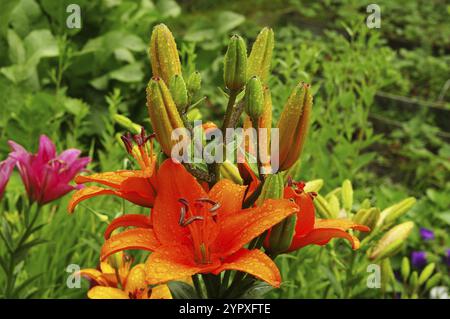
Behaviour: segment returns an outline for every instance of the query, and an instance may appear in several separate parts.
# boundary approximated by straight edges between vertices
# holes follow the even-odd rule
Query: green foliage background
[[[48,134],[60,148],[77,147],[94,158],[89,169],[95,171],[115,170],[131,165],[115,135],[125,132],[111,117],[119,112],[150,129],[145,103],[145,87],[151,75],[147,49],[152,27],[161,21],[169,26],[177,40],[185,75],[199,69],[203,79],[202,95],[208,97],[197,107],[204,118],[216,120],[224,113],[225,98],[219,89],[222,85],[222,61],[230,35],[237,32],[247,39],[249,47],[262,26],[272,26],[276,42],[270,82],[274,107],[274,124],[291,90],[299,80],[312,83],[315,97],[313,123],[299,169],[293,173],[298,180],[324,178],[326,192],[338,187],[344,179],[352,179],[359,202],[368,197],[378,207],[386,207],[407,196],[414,196],[420,200],[408,215],[419,226],[436,230],[437,238],[433,244],[421,242],[417,230],[399,255],[408,256],[412,250],[424,249],[430,252],[431,259],[440,262],[446,248],[450,247],[448,233],[450,222],[450,126],[450,6],[444,0],[395,2],[380,0],[382,22],[380,29],[368,29],[365,23],[367,2],[354,0],[318,1],[288,0],[220,1],[128,0],[76,1],[81,9],[82,29],[68,29],[66,25],[68,0],[2,0],[0,7],[0,159],[6,158],[8,151],[7,140],[11,139],[35,151],[39,134]],[[87,284],[83,282],[83,289],[67,289],[67,264],[77,264],[83,267],[95,267],[106,224],[99,214],[112,218],[124,212],[137,213],[136,207],[114,198],[99,198],[79,207],[73,217],[66,214],[67,197],[42,212],[41,221],[47,223],[40,233],[48,242],[33,249],[28,259],[16,269],[25,285],[18,297],[68,298],[85,296]],[[344,243],[337,241],[320,251],[317,247],[308,247],[296,254],[278,260],[286,284],[270,297],[311,298],[347,296],[338,274],[329,272],[327,265],[340,262],[333,252]],[[18,176],[14,174],[3,202],[5,219],[12,221],[19,218],[19,195],[23,190]],[[377,291],[363,290],[352,297],[380,297]],[[438,269],[445,274],[443,285],[449,286],[448,269],[444,264]],[[1,273],[0,284],[5,280]]]

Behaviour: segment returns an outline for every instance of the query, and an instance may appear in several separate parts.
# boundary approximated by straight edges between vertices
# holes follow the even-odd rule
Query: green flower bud
[[[371,203],[369,199],[367,197],[366,200],[365,198],[361,204],[361,209],[367,209],[371,207]]]
[[[428,290],[438,285],[442,278],[442,274],[441,273],[437,273],[431,277],[427,282],[426,285],[426,289]]]
[[[381,272],[381,288],[384,293],[387,289],[387,286],[395,280],[395,277],[392,268],[391,263],[389,258],[388,258],[381,260],[381,266],[380,264]]]
[[[418,275],[417,271],[414,271],[411,276],[409,282],[409,284],[413,290],[416,290],[418,287]]]
[[[319,216],[324,219],[331,218],[332,218],[333,214],[332,215],[332,210],[329,205],[329,204],[325,198],[319,194],[318,193],[314,201],[314,205],[316,209]]]
[[[165,24],[159,24],[153,28],[150,44],[150,60],[152,68],[153,77],[161,77],[167,85],[172,77],[177,74],[181,76],[181,65],[175,40],[172,34]]]
[[[220,167],[220,173],[222,178],[225,178],[230,180],[237,184],[242,185],[243,181],[239,173],[239,169],[235,165],[228,161],[225,161]]]
[[[244,86],[246,82],[247,76],[247,55],[246,46],[244,41],[239,35],[234,35],[231,39],[225,56],[224,63],[224,79],[225,85],[229,90],[236,91],[240,91]]]
[[[185,82],[182,76],[177,74],[171,78],[169,85],[169,88],[170,92],[179,112],[184,112],[188,104],[188,96]]]
[[[358,224],[366,225],[367,226],[372,230],[373,230],[377,223],[380,216],[380,210],[377,208],[372,208],[368,209],[360,209],[357,213],[353,218],[353,221]]]
[[[132,121],[132,120],[125,116],[120,114],[114,114],[113,117],[114,121],[129,131],[134,134],[139,134],[141,131],[141,126],[133,122]]]
[[[252,123],[258,123],[260,117],[263,113],[264,101],[263,87],[258,77],[254,76],[248,82],[246,86],[245,93],[244,102],[245,112],[248,114],[252,121]]]
[[[339,200],[337,196],[333,194],[332,194],[326,198],[329,205],[330,211],[331,209],[332,218],[336,218],[339,216],[340,210],[340,204]]]
[[[420,275],[418,280],[418,284],[419,286],[424,284],[431,276],[433,273],[435,269],[435,263],[430,263],[424,268]]]
[[[175,129],[184,127],[183,122],[178,112],[177,108],[168,88],[162,80],[158,78],[152,78],[149,83],[147,89],[147,105],[150,118],[154,132],[156,133],[156,137],[162,149],[167,156],[171,156],[171,151],[176,142],[171,140],[172,131]]]
[[[401,248],[407,238],[410,234],[414,227],[414,223],[410,221],[403,223],[398,225],[389,230],[378,242],[374,248],[370,253],[369,258],[373,260],[377,260],[392,256],[396,254]]]
[[[403,257],[401,265],[401,274],[404,281],[406,282],[409,276],[411,268],[410,267],[410,263],[408,258],[407,257]]]
[[[271,62],[274,45],[274,34],[272,29],[265,27],[261,31],[257,37],[252,47],[250,55],[248,59],[248,70],[247,74],[248,78],[255,76],[259,77],[263,83],[267,83],[270,71]]]
[[[416,199],[413,197],[409,197],[396,204],[389,207],[385,209],[381,212],[381,216],[379,221],[378,224],[379,226],[383,224],[388,224],[395,221],[397,219],[403,215],[416,203]]]
[[[194,71],[189,77],[187,83],[187,89],[190,97],[193,97],[201,88],[201,82],[202,80],[201,75],[198,71]]]
[[[324,183],[323,179],[317,179],[307,182],[306,183],[304,189],[305,192],[319,192],[321,188],[322,188]]]
[[[284,190],[284,183],[283,176],[280,174],[269,174],[266,179],[257,202],[257,205],[261,205],[266,199],[279,199],[283,198]]]
[[[341,191],[343,205],[344,209],[348,212],[352,212],[351,211],[353,204],[353,191],[352,184],[350,180],[345,180],[342,185],[342,193]]]
[[[301,155],[304,143],[306,140],[307,132],[309,127],[310,115],[312,111],[312,98],[310,85],[302,83],[300,83],[291,94],[286,103],[282,112],[277,126],[279,130],[279,138],[280,142],[279,155],[280,171],[287,170],[295,164]]]

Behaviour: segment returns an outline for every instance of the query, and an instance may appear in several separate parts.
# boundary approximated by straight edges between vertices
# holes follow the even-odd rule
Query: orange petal
[[[293,251],[305,246],[313,244],[322,246],[328,243],[331,239],[336,238],[344,238],[348,240],[351,244],[354,250],[358,249],[360,245],[359,239],[352,235],[341,229],[333,228],[318,228],[320,229],[315,229],[306,235],[301,237],[294,236],[291,246],[288,251]]]
[[[221,216],[228,213],[234,213],[241,210],[246,188],[245,186],[238,185],[227,179],[223,179],[216,183],[212,188],[209,193],[209,198],[221,204],[217,212],[220,217]]]
[[[139,214],[128,214],[119,217],[113,220],[109,225],[106,230],[104,234],[105,239],[108,239],[114,230],[120,227],[127,227],[132,226],[140,228],[152,228],[150,217],[145,215]]]
[[[257,189],[260,182],[257,176],[250,167],[248,163],[244,162],[245,163],[238,163],[238,167],[240,174],[244,181],[244,184],[249,186],[248,187],[245,197],[246,199]]]
[[[160,286],[153,287],[151,291],[151,294],[150,299],[172,299],[172,296],[170,291],[167,285],[158,285]]]
[[[285,218],[298,211],[298,206],[294,203],[288,200],[274,200],[270,199],[265,201],[260,207],[250,209],[242,210],[236,213],[226,215],[224,219],[219,220],[220,224],[220,232],[212,248],[212,251],[225,256],[230,255],[237,251],[253,239],[280,222]]]
[[[351,229],[366,232],[370,231],[370,228],[364,225],[354,223],[352,220],[346,219],[318,219],[315,224],[314,228],[335,228],[343,230],[346,230]]]
[[[145,281],[145,273],[144,264],[138,264],[131,269],[126,280],[125,290],[127,293],[132,292],[139,291],[139,290],[147,288],[147,285]]]
[[[93,281],[98,285],[105,286],[109,286],[109,282],[107,280],[99,270],[87,268],[88,269],[84,269],[80,270],[77,274],[78,274],[83,277],[84,277]]]
[[[69,213],[73,213],[73,212],[75,208],[80,202],[95,196],[104,195],[121,195],[116,191],[111,189],[107,189],[100,187],[94,186],[90,186],[77,191],[73,194],[68,206]]]
[[[275,287],[279,287],[281,282],[281,275],[275,263],[265,254],[261,251],[257,249],[253,250],[242,249],[237,252],[225,260],[221,267],[214,271],[216,275],[225,270],[236,270],[248,273],[262,280]]]
[[[101,260],[105,260],[110,255],[120,251],[127,250],[137,249],[150,251],[154,251],[160,244],[156,238],[154,233],[152,229],[134,228],[136,229],[130,229],[113,236],[104,243],[101,250]]]
[[[146,207],[152,207],[156,196],[156,190],[150,178],[142,176],[137,176],[135,177],[130,177],[123,181],[120,186],[120,190],[124,198],[138,205]]]
[[[175,163],[169,158],[161,166],[158,171],[158,193],[152,213],[152,220],[156,235],[159,241],[163,244],[183,243],[189,240],[188,235],[189,231],[187,227],[181,227],[179,224],[181,205],[178,200],[182,197],[192,204],[197,199],[207,197],[207,194],[193,176],[189,174],[181,164]]]
[[[118,170],[120,171],[110,172],[98,173],[87,176],[80,175],[75,178],[75,182],[78,184],[82,184],[90,182],[94,182],[98,183],[114,188],[119,188],[122,182],[131,177],[145,177],[143,171],[133,170]]]
[[[220,262],[216,261],[211,264],[205,265],[206,266],[196,264],[193,251],[188,247],[180,245],[169,245],[167,246],[162,246],[150,255],[145,264],[146,279],[148,284],[158,284],[165,283],[172,280],[178,280],[188,276],[191,276],[197,273],[205,273],[210,272],[220,266]]]
[[[299,211],[297,214],[297,220],[295,232],[296,236],[302,236],[306,234],[311,231],[314,227],[315,221],[315,210],[313,200],[309,194],[304,192],[299,192],[288,186],[284,191],[284,198],[293,199],[299,207]]]
[[[127,293],[117,288],[108,287],[96,286],[89,290],[87,296],[91,299],[129,299],[129,297]]]

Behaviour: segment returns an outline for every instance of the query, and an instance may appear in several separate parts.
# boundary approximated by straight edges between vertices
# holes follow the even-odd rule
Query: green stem
[[[198,274],[197,274],[193,276],[192,275],[193,284],[194,282],[194,287],[200,299],[204,299],[205,298]]]

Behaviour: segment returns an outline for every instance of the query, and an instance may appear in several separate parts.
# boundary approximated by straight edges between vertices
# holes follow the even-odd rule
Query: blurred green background
[[[48,134],[60,148],[76,147],[95,158],[89,168],[94,171],[116,170],[128,165],[125,152],[115,136],[126,131],[113,121],[113,115],[119,113],[150,129],[145,102],[145,89],[151,73],[147,52],[152,26],[164,22],[176,37],[185,75],[197,70],[202,74],[202,95],[207,97],[198,107],[204,119],[217,120],[223,115],[226,100],[219,88],[223,86],[223,58],[230,35],[237,33],[245,37],[249,48],[262,26],[271,26],[275,32],[275,49],[270,82],[274,108],[274,124],[292,88],[300,81],[311,83],[314,91],[313,122],[300,167],[295,177],[302,180],[325,179],[325,192],[339,186],[344,179],[352,180],[357,199],[370,198],[378,207],[385,207],[407,196],[418,197],[418,202],[407,216],[419,226],[436,230],[437,238],[433,244],[422,243],[416,230],[400,254],[407,257],[412,250],[425,249],[439,262],[445,249],[450,247],[448,233],[450,221],[450,6],[446,0],[391,1],[381,0],[376,2],[381,8],[381,29],[369,29],[366,24],[368,2],[356,0],[297,1],[293,0],[216,1],[128,0],[75,1],[81,7],[82,29],[69,29],[66,25],[68,0],[2,0],[0,7],[0,159],[6,158],[8,151],[7,140],[11,139],[32,150],[36,149],[39,134]],[[43,274],[28,284],[22,296],[62,298],[85,296],[87,284],[83,282],[83,289],[67,289],[65,267],[73,263],[86,267],[95,267],[105,225],[95,213],[113,217],[122,212],[138,212],[137,207],[113,198],[100,198],[80,206],[74,216],[67,216],[67,197],[43,213],[42,220],[48,222],[41,235],[50,241],[34,249],[19,271],[23,282],[37,274]],[[315,268],[317,247],[308,247],[295,256],[279,261],[287,284],[270,296],[296,298],[341,297],[342,293],[336,283],[322,286],[313,285],[331,276],[323,268]],[[23,189],[16,174],[8,187],[5,206],[6,218],[16,219],[18,194]],[[444,263],[440,269],[445,275],[444,285],[449,286],[448,271]],[[363,292],[358,297],[378,297],[377,291]],[[323,259],[333,262],[333,256],[326,256],[326,247]]]

